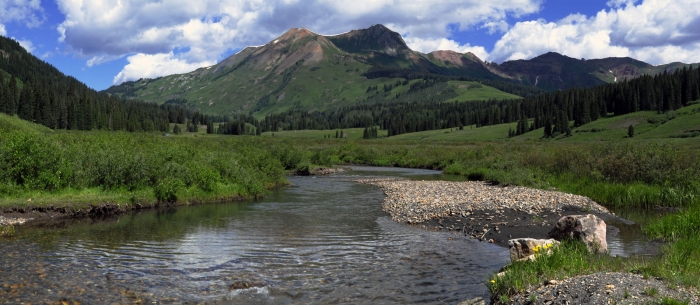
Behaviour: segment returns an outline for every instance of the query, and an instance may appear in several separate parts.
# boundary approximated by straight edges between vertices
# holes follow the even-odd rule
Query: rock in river
[[[586,215],[575,215],[565,216],[560,219],[552,230],[548,233],[547,237],[559,240],[573,239],[583,241],[590,252],[607,253],[608,249],[606,239],[606,225],[603,220],[592,214]]]

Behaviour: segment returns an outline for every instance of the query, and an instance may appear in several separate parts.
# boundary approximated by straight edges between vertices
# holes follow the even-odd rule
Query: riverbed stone
[[[606,239],[606,225],[603,220],[592,214],[586,215],[575,215],[565,216],[560,219],[552,230],[548,233],[547,237],[559,240],[580,240],[584,242],[591,253],[607,253],[608,249]]]
[[[545,239],[523,238],[518,238],[516,239],[512,239],[508,241],[511,261],[530,260],[534,260],[538,254],[547,253],[551,253],[551,248],[560,244],[560,242],[554,239]]]

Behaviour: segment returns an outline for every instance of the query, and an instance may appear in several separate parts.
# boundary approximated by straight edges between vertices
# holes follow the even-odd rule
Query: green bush
[[[17,132],[12,132],[0,138],[0,183],[22,186],[27,189],[50,190],[56,190],[66,186],[67,179],[70,172],[69,166],[54,143],[48,141],[42,137],[30,134],[25,134]]]
[[[195,184],[201,189],[208,192],[211,192],[215,190],[220,179],[219,173],[209,168],[202,167],[197,170],[194,174],[195,178]]]
[[[178,198],[177,193],[181,190],[185,188],[185,184],[181,179],[173,177],[167,177],[158,182],[158,184],[153,188],[155,197],[160,202],[168,203],[172,203],[176,202]]]

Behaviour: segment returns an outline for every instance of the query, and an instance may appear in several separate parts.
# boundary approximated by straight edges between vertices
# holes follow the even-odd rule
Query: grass
[[[449,81],[448,84],[455,89],[455,90],[459,95],[456,97],[445,101],[447,102],[483,100],[496,99],[519,99],[522,97],[504,92],[492,87],[486,86],[476,82],[456,81]]]
[[[605,255],[591,255],[583,242],[563,242],[560,246],[553,249],[550,255],[539,255],[535,261],[527,261],[515,262],[507,266],[506,271],[500,276],[494,276],[488,285],[492,298],[504,298],[538,285],[546,280],[566,278],[577,275],[584,275],[604,271],[623,271],[647,264],[647,262],[620,258],[615,258]]]
[[[53,132],[50,128],[37,124],[27,121],[21,119],[16,116],[9,116],[6,114],[0,112],[0,131],[6,132],[15,131],[26,133],[34,134],[47,133]]]
[[[508,139],[508,132],[509,128],[515,128],[518,123],[513,123],[509,124],[502,124],[490,126],[478,127],[473,125],[469,126],[464,126],[462,131],[458,128],[454,128],[434,130],[419,132],[402,134],[386,138],[386,141],[423,141],[427,142],[440,141],[463,142],[472,141],[504,141]]]
[[[554,279],[560,279],[602,272],[627,272],[640,273],[647,277],[661,277],[670,285],[684,285],[700,287],[700,280],[697,276],[697,269],[689,270],[679,270],[668,266],[668,251],[663,257],[647,258],[641,257],[623,258],[606,255],[590,255],[584,243],[577,241],[567,241],[554,248],[550,255],[539,255],[535,261],[514,262],[507,266],[505,272],[493,276],[488,285],[493,300],[508,300],[511,295],[539,286],[542,282]],[[644,289],[646,295],[653,297],[658,295],[658,290],[653,287],[648,287]],[[675,299],[664,298],[660,304],[677,304]],[[625,298],[629,298],[629,292],[625,290]]]
[[[352,106],[378,95],[389,98],[408,91],[410,85],[420,80],[411,80],[408,85],[398,86],[387,92],[383,92],[383,87],[405,80],[400,78],[381,78],[369,79],[361,75],[372,66],[355,60],[348,59],[334,48],[323,48],[324,58],[317,62],[304,62],[295,68],[288,83],[283,82],[283,71],[263,69],[254,62],[245,63],[234,71],[229,68],[214,73],[215,68],[203,68],[192,72],[139,81],[134,84],[134,92],[139,99],[161,103],[174,97],[188,100],[188,106],[196,107],[203,113],[216,115],[247,114],[251,112],[255,117],[260,118],[272,113],[278,113],[290,110],[327,110],[345,106]],[[495,99],[510,99],[519,97],[494,88],[471,82],[451,81],[449,86],[454,88],[458,96],[454,100],[465,101]],[[266,105],[256,109],[258,100],[271,91],[276,93],[265,100]],[[369,86],[377,86],[378,90],[367,92]]]
[[[0,207],[66,206],[77,209],[98,203],[113,203],[128,206],[138,203],[142,205],[152,205],[165,202],[172,204],[185,204],[204,201],[217,201],[242,197],[256,197],[265,193],[267,189],[285,183],[285,169],[272,150],[259,146],[260,142],[249,136],[231,137],[211,135],[196,137],[166,137],[159,134],[134,134],[96,131],[88,132],[64,132],[52,134],[30,134],[15,131],[0,134]]]
[[[14,226],[10,225],[0,225],[0,237],[7,237],[14,236],[15,234],[15,230]]]
[[[650,222],[643,229],[651,237],[670,241],[661,257],[650,259],[635,258],[629,259],[590,255],[578,244],[566,244],[552,256],[530,263],[514,263],[504,277],[495,279],[489,286],[495,298],[502,298],[543,280],[602,271],[630,271],[662,278],[672,285],[700,286],[700,178],[700,161],[697,141],[691,138],[657,140],[643,137],[666,125],[682,119],[694,120],[696,104],[679,112],[663,123],[655,118],[659,114],[649,113],[604,119],[584,128],[606,128],[612,133],[594,139],[576,132],[571,138],[543,141],[518,137],[485,141],[486,137],[507,136],[507,125],[424,132],[371,140],[361,140],[362,128],[344,130],[350,137],[346,139],[334,139],[335,131],[289,131],[264,134],[260,137],[242,136],[199,135],[166,137],[160,134],[133,134],[100,132],[50,132],[12,117],[0,116],[0,124],[10,125],[0,136],[0,207],[62,205],[79,208],[102,202],[130,205],[136,202],[173,202],[181,204],[243,196],[260,196],[271,187],[284,183],[284,172],[309,170],[315,166],[330,166],[344,163],[438,169],[477,180],[558,190],[589,196],[603,205],[644,209],[656,206],[681,207],[681,211]],[[619,138],[618,130],[625,133],[629,121],[644,119],[650,127],[633,138]]]
[[[646,295],[654,297],[654,296],[658,295],[658,289],[654,287],[645,287],[644,290],[644,292]]]
[[[262,137],[268,137],[272,138],[273,136],[277,138],[288,139],[322,139],[330,141],[342,141],[362,139],[364,128],[347,128],[349,129],[325,130],[303,130],[289,131],[267,132],[262,133]],[[336,131],[342,131],[348,138],[335,138]],[[378,134],[380,138],[382,137],[386,137],[387,133],[386,130],[380,130]],[[333,142],[336,143],[343,143],[341,142]]]

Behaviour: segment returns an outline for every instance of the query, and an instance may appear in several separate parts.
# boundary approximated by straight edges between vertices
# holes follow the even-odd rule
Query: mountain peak
[[[305,28],[292,28],[287,31],[276,39],[270,43],[276,44],[282,42],[293,43],[308,37],[319,36],[319,35]]]
[[[375,24],[368,28],[357,30],[353,30],[348,33],[327,37],[340,48],[351,53],[366,53],[375,52],[384,53],[394,57],[401,52],[409,49],[401,35],[380,24]]]

